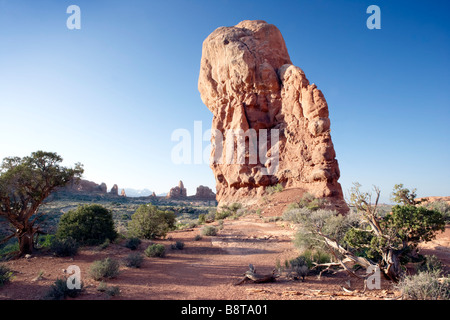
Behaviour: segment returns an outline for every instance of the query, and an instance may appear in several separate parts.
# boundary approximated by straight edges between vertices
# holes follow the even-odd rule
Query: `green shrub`
[[[443,268],[443,265],[441,261],[434,255],[428,255],[424,257],[424,261],[423,261],[417,266],[416,271],[419,272],[442,272]]]
[[[49,248],[50,249],[52,244],[55,239],[55,235],[47,234],[49,235],[44,235],[39,237],[37,243],[36,247],[41,249],[45,249]]]
[[[4,265],[0,265],[0,287],[10,281],[13,275],[13,273],[9,268]]]
[[[267,187],[266,190],[269,194],[271,194],[283,191],[284,190],[284,186],[283,188],[282,184],[278,183],[278,184],[271,186]]]
[[[131,237],[133,238],[129,238],[126,243],[125,246],[131,250],[136,250],[139,246],[141,244],[141,240],[140,239],[136,237]]]
[[[101,244],[100,244],[99,248],[102,250],[106,249],[111,243],[111,242],[108,238]]]
[[[104,243],[106,239],[113,241],[117,238],[117,235],[112,214],[109,210],[100,205],[95,204],[79,206],[76,210],[71,210],[61,216],[56,235],[59,239],[73,238],[79,243],[83,245],[98,245]]]
[[[206,215],[204,214],[200,214],[198,217],[198,222],[199,224],[203,224],[206,223]]]
[[[178,241],[176,241],[176,243],[171,245],[171,248],[174,250],[183,250],[184,248],[184,242]]]
[[[202,235],[209,236],[213,236],[217,235],[217,228],[213,226],[204,226],[201,231]]]
[[[294,209],[305,208],[312,211],[315,211],[323,207],[324,203],[324,200],[322,199],[317,198],[312,195],[308,193],[305,193],[299,201],[291,204],[288,208],[288,210],[290,209]]]
[[[164,257],[165,255],[165,249],[164,245],[160,244],[150,244],[146,249],[144,253],[149,257]]]
[[[428,272],[420,272],[414,275],[407,276],[400,280],[397,287],[402,293],[403,300],[450,300],[450,277],[440,279],[440,273],[427,271]]]
[[[202,239],[202,236],[199,234],[194,237],[194,241],[198,241]]]
[[[130,253],[125,260],[126,262],[126,266],[132,268],[140,268],[144,259],[143,255],[139,253]]]
[[[115,286],[109,287],[105,282],[101,281],[98,286],[97,289],[97,291],[103,292],[110,297],[119,295],[120,293],[120,288],[117,286]]]
[[[60,279],[62,278],[58,278],[55,282],[56,283],[52,284],[50,288],[44,296],[45,301],[46,300],[62,300],[66,298],[67,297],[69,297],[73,298],[77,296],[82,292],[82,288],[80,289],[69,289],[67,286],[67,280],[66,278]]]
[[[128,223],[128,229],[130,236],[147,239],[153,239],[157,237],[165,237],[168,231],[175,229],[175,214],[170,211],[163,211],[150,204],[141,205],[132,216],[130,221]]]
[[[119,261],[115,260],[108,257],[103,260],[98,260],[93,262],[89,270],[89,274],[93,279],[98,281],[99,280],[107,278],[115,278],[119,273]]]
[[[51,252],[55,255],[59,257],[63,257],[74,256],[78,253],[79,245],[73,238],[68,238],[64,239],[54,239],[51,244],[50,249]]]
[[[427,209],[432,210],[434,210],[440,212],[443,216],[446,222],[446,223],[450,223],[450,204],[444,201],[436,201],[424,205]]]
[[[288,277],[292,278],[295,280],[302,279],[302,281],[304,281],[306,276],[309,272],[309,268],[306,260],[304,256],[300,256],[296,258],[291,260],[287,262],[288,268]]]

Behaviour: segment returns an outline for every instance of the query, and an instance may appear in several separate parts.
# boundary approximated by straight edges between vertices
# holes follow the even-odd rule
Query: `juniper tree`
[[[48,196],[56,189],[65,185],[71,180],[80,178],[83,171],[82,165],[78,163],[73,168],[61,167],[62,157],[55,153],[41,151],[37,151],[28,156],[22,158],[18,157],[10,157],[4,158],[0,168],[0,217],[4,217],[3,222],[9,223],[12,233],[2,240],[0,242],[3,243],[15,237],[17,238],[19,245],[19,256],[32,252],[34,248],[34,240],[36,235],[43,232],[39,227],[39,219],[43,213],[38,210]]]

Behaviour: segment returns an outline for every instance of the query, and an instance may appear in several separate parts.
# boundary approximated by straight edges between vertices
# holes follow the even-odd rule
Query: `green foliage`
[[[305,208],[311,211],[315,211],[321,208],[322,208],[325,203],[324,199],[320,199],[315,197],[309,193],[304,193],[304,194],[301,199],[297,202],[293,203],[289,205],[288,210],[292,209],[296,209]]]
[[[114,259],[108,257],[103,260],[98,260],[93,262],[90,267],[89,271],[89,275],[95,280],[99,280],[107,278],[115,278],[119,273],[119,268],[120,266],[118,261]]]
[[[396,184],[393,191],[391,195],[391,201],[398,204],[409,205],[415,205],[421,203],[415,199],[417,195],[416,193],[416,189],[408,190],[410,189],[405,188],[403,184]]]
[[[185,246],[184,242],[180,241],[176,241],[175,244],[172,244],[171,247],[173,250],[183,250],[184,248],[184,244]]]
[[[410,205],[401,206],[397,205],[392,208],[392,214],[385,217],[382,221],[382,228],[386,230],[396,230],[401,241],[407,241],[416,244],[422,241],[429,241],[434,239],[437,231],[445,231],[445,221],[443,215],[439,212],[434,210],[430,210],[424,207],[418,207]]]
[[[142,254],[138,253],[130,253],[125,260],[126,262],[126,266],[132,268],[140,268],[144,260],[144,258]]]
[[[65,278],[59,278],[54,282],[56,283],[52,284],[50,288],[44,296],[44,300],[62,300],[68,297],[74,298],[81,294],[83,288],[79,289],[69,289],[67,285],[67,279]]]
[[[272,186],[268,186],[266,189],[266,191],[270,194],[271,194],[283,191],[284,189],[283,185],[279,183],[277,184]]]
[[[67,238],[65,239],[54,239],[50,245],[50,249],[53,253],[55,255],[59,257],[63,257],[74,256],[78,253],[79,245],[75,239],[71,238]]]
[[[217,235],[217,228],[213,226],[207,225],[208,226],[204,226],[201,230],[201,234],[205,236],[213,236]]]
[[[141,243],[141,240],[139,238],[135,237],[132,237],[128,239],[125,244],[125,247],[129,248],[131,250],[136,250]]]
[[[109,297],[111,297],[116,296],[120,294],[120,288],[117,286],[108,286],[104,281],[100,281],[100,282],[97,288],[97,291],[103,292]]]
[[[446,223],[450,223],[450,204],[444,201],[437,201],[429,203],[425,205],[424,205],[427,209],[432,210],[434,210],[440,212],[443,216],[446,222]]]
[[[151,244],[146,248],[144,253],[149,257],[164,257],[165,255],[165,249],[164,245],[160,244]]]
[[[61,216],[56,235],[59,239],[73,238],[82,245],[98,245],[104,243],[106,239],[113,241],[117,238],[118,235],[115,228],[113,217],[110,211],[101,205],[94,204],[92,205],[84,205],[80,206],[75,210],[71,210]]]
[[[220,210],[216,212],[214,219],[215,220],[222,220],[228,217],[233,216],[237,216],[241,208],[242,210],[242,204],[240,203],[233,203],[227,206],[225,205],[221,206]]]
[[[300,256],[296,258],[288,261],[286,264],[288,268],[288,273],[287,277],[296,280],[300,279],[301,277],[302,281],[304,281],[306,276],[309,272],[309,267],[306,260],[304,256]]]
[[[416,267],[416,271],[419,272],[435,272],[439,273],[443,272],[444,265],[443,264],[435,255],[428,255],[430,256],[425,256],[422,262]]]
[[[159,237],[164,237],[171,230],[175,229],[175,215],[173,212],[160,210],[151,204],[144,205],[141,205],[132,216],[128,224],[128,229],[130,236],[147,239],[153,239]]]
[[[13,273],[8,267],[4,265],[0,265],[0,287],[9,282],[11,279],[13,275]]]
[[[40,206],[49,195],[58,188],[64,186],[70,181],[80,177],[83,172],[82,164],[76,164],[74,169],[61,166],[62,158],[55,153],[37,151],[26,157],[21,158],[17,157],[4,158],[0,168],[0,216],[4,217],[18,232],[11,235],[16,237],[20,243],[19,247],[21,255],[32,252],[34,248],[34,238],[37,228],[35,224],[40,223],[42,212],[39,211]]]
[[[201,224],[207,223],[206,222],[206,214],[200,214],[198,217],[198,223]]]
[[[41,249],[51,248],[52,244],[55,239],[55,235],[47,234],[49,235],[44,235],[39,237],[37,244],[37,247]]]

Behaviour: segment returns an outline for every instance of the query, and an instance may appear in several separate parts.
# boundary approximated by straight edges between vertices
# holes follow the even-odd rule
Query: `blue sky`
[[[332,136],[341,170],[341,183],[345,193],[356,180],[367,189],[376,184],[382,189],[382,201],[388,202],[389,194],[396,183],[417,188],[419,196],[449,196],[450,160],[449,126],[450,104],[450,3],[446,1],[326,1],[124,1],[24,1],[0,0],[0,157],[27,155],[36,150],[54,151],[62,155],[67,166],[79,161],[85,165],[85,178],[111,186],[116,182],[120,188],[148,188],[162,194],[182,180],[191,195],[200,183],[215,188],[214,177],[208,164],[174,165],[171,160],[171,151],[176,143],[170,140],[174,129],[183,128],[193,131],[194,121],[202,121],[205,131],[211,125],[212,115],[202,102],[197,88],[202,42],[217,27],[234,25],[243,20],[261,19],[276,25],[283,34],[292,62],[303,69],[310,82],[316,83],[326,97],[330,111]],[[76,3],[81,9],[81,30],[70,30],[66,27],[67,7]],[[381,8],[381,30],[368,30],[366,8],[373,3]]]

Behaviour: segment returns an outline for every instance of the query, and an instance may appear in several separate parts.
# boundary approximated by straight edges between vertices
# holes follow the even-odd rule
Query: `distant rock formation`
[[[114,185],[111,189],[109,193],[109,194],[114,196],[118,196],[118,188],[117,184],[114,184]]]
[[[233,27],[220,27],[210,34],[203,43],[201,63],[198,85],[202,100],[213,114],[212,129],[212,158],[217,160],[211,165],[216,181],[217,199],[220,205],[235,202],[250,203],[265,194],[265,188],[279,183],[286,188],[293,187],[301,189],[318,197],[326,197],[344,204],[341,186],[338,182],[340,172],[330,133],[330,123],[328,106],[324,96],[315,84],[310,84],[302,69],[292,64],[283,38],[277,27],[264,21],[243,21]],[[239,147],[232,149],[232,155],[218,149],[217,136],[223,137],[222,146],[238,144],[234,136],[226,136],[230,131],[248,134],[241,140],[246,152],[239,154]],[[250,147],[250,137],[253,133],[259,141]],[[231,163],[229,159],[240,159],[245,161]]]
[[[156,197],[156,193],[154,192],[152,192],[151,197]]]
[[[125,197],[126,197],[126,193],[124,188],[123,190],[122,188],[120,196]]]
[[[58,191],[70,193],[93,194],[107,194],[107,187],[105,183],[101,183],[100,185],[94,182],[86,180],[81,179],[77,181],[73,180],[70,182],[64,187]]]
[[[195,199],[202,200],[216,200],[216,195],[209,187],[200,185],[197,189],[196,193],[194,197]]]
[[[179,181],[179,182],[178,186],[175,187],[170,189],[169,193],[167,194],[167,198],[175,199],[186,198],[187,196],[187,191],[182,181]]]

